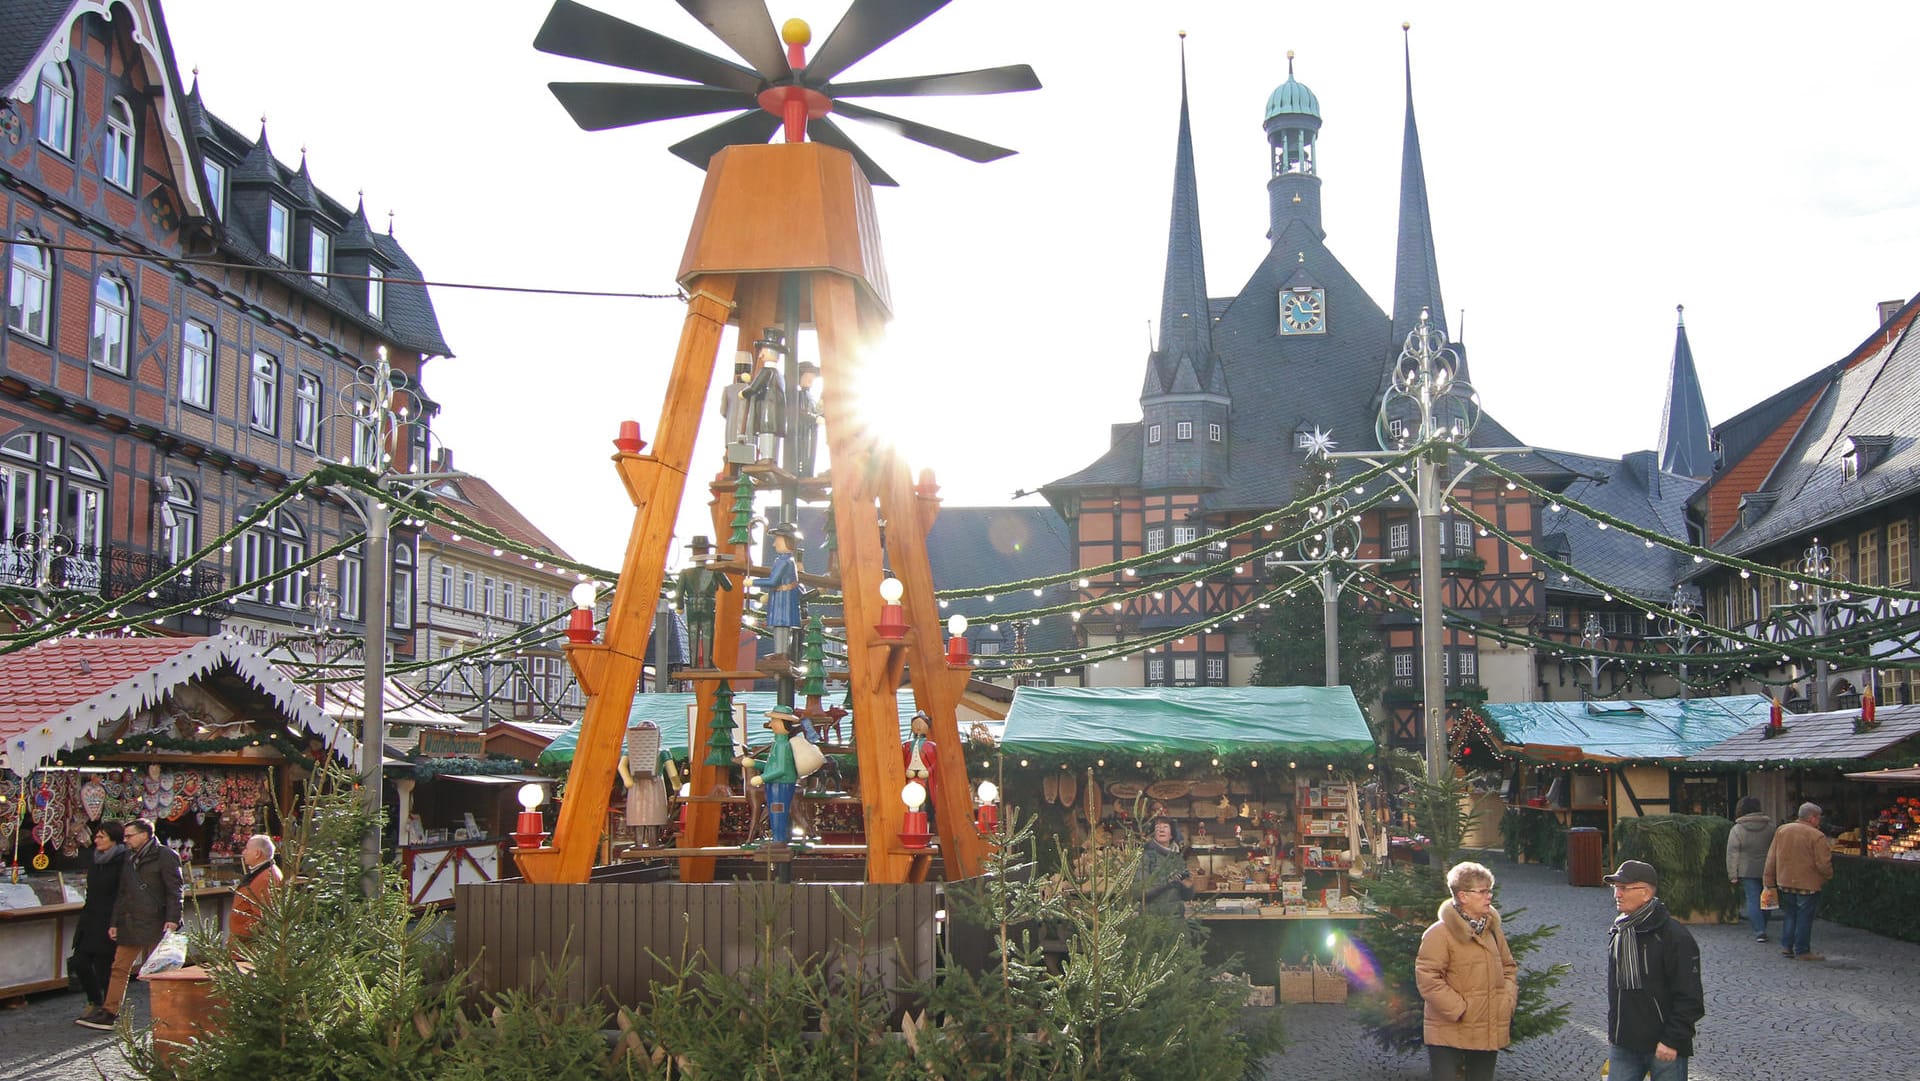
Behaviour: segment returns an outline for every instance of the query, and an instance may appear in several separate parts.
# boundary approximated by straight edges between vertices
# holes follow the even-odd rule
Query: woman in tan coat
[[[1510,1044],[1510,1023],[1517,1001],[1517,968],[1492,903],[1494,876],[1484,865],[1465,861],[1453,867],[1446,876],[1451,899],[1441,904],[1436,922],[1424,932],[1415,965],[1417,987],[1424,1000],[1424,1036],[1433,1081],[1452,1081],[1463,1073],[1467,1081],[1487,1081],[1492,1078],[1498,1051]]]

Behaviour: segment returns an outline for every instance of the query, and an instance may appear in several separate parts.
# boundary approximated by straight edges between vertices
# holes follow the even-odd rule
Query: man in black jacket
[[[1628,860],[1604,880],[1612,887],[1618,913],[1609,932],[1608,988],[1609,1081],[1686,1081],[1696,1024],[1705,1015],[1698,948],[1689,931],[1671,916],[1656,895],[1658,878],[1655,868],[1642,861]]]
[[[107,996],[102,1008],[77,1022],[87,1027],[106,1030],[114,1028],[130,978],[141,958],[166,935],[181,927],[184,887],[179,857],[164,845],[154,842],[152,822],[139,818],[124,825],[124,840],[130,851],[121,874],[118,895],[108,933],[116,946]]]

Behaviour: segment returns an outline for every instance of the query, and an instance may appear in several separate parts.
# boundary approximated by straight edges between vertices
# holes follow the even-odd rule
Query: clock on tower
[[[1322,288],[1291,288],[1279,292],[1279,309],[1278,334],[1285,335],[1319,334],[1325,331],[1325,294]]]

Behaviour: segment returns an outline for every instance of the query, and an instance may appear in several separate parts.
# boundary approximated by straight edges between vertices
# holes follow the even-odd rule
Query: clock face
[[[1323,289],[1297,289],[1282,291],[1279,295],[1279,311],[1278,332],[1282,335],[1311,334],[1323,333],[1325,329],[1325,297]]]

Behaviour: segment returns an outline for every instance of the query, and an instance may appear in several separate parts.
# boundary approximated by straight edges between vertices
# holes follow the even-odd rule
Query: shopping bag
[[[142,978],[184,966],[188,944],[186,936],[180,931],[166,932],[159,944],[151,950],[139,973]]]
[[[825,764],[825,756],[819,748],[807,740],[803,733],[795,732],[790,739],[790,748],[792,752],[797,775],[802,778],[808,777],[819,770]]]
[[[1760,906],[1763,911],[1776,911],[1780,908],[1778,892],[1777,888],[1764,888],[1761,893],[1760,900]]]

